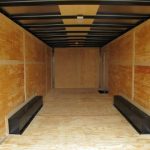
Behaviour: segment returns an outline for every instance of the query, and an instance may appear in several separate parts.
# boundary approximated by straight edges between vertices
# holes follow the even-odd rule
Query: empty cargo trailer
[[[38,0],[0,0],[0,150],[150,150],[150,0]]]

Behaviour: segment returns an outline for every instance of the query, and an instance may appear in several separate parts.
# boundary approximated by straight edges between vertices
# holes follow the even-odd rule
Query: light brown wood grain
[[[139,26],[139,27],[136,28],[135,33],[135,64],[138,65],[146,66],[150,66],[150,20],[147,21]]]
[[[45,57],[47,52],[47,48],[45,44],[38,39],[34,37],[30,34],[26,32],[25,35],[25,50],[26,68],[26,95],[27,99],[29,99],[34,96],[39,95],[45,95],[46,93],[46,57]]]
[[[24,59],[23,42],[23,31],[18,25],[14,24],[11,20],[7,19],[4,15],[0,14],[1,25],[0,26],[0,137],[5,135],[5,118],[9,112],[20,104],[25,101],[24,94],[24,67],[23,63]]]
[[[27,64],[26,67],[26,82],[27,98],[29,99],[33,97],[34,96],[39,95],[43,95],[43,97],[46,93],[46,80],[45,75],[46,71],[45,64]]]
[[[62,16],[63,15],[96,15],[97,11],[98,11],[99,5],[60,5],[59,8]],[[95,19],[84,19],[80,22],[79,23],[77,19],[63,19],[64,24],[92,24],[94,20]],[[76,30],[83,31],[81,30],[89,31],[90,29],[90,27],[66,27],[66,30]]]
[[[39,62],[43,62],[45,61],[45,57],[46,45],[41,41],[29,33],[27,32],[25,32],[25,47],[26,61],[29,62],[27,61]]]
[[[98,88],[99,86],[99,48],[61,48],[59,49],[55,49],[55,87],[58,88]]]
[[[139,104],[145,108],[148,108],[146,109],[150,110],[150,22],[148,19],[148,21],[138,27],[137,28],[135,31],[135,89],[134,100]]]
[[[15,24],[10,20],[4,16],[5,15],[0,14],[1,25],[0,26],[0,60],[23,60],[23,32],[19,26]]]
[[[150,112],[150,70],[150,43],[150,20],[148,20],[134,29],[115,40],[108,44],[103,48],[105,51],[109,51],[109,57],[108,61],[109,65],[109,87],[110,93],[113,95],[117,95],[115,94],[121,95],[125,97],[129,100],[132,100],[134,103],[136,105],[146,112]]]
[[[30,125],[21,136],[10,135],[0,146],[0,150],[36,150],[59,150],[57,149],[66,150],[83,150],[87,149],[92,150],[122,150],[120,149],[129,150],[149,150],[150,144],[150,135],[140,135],[117,110],[113,105],[113,98],[107,95],[100,95],[97,90],[89,89],[54,89],[46,96],[45,104],[41,110],[34,119]]]
[[[102,51],[103,49],[109,53],[109,60],[108,58],[109,64],[109,83],[110,93],[114,95],[116,95],[118,94],[126,97],[130,99],[132,98],[132,69],[133,59],[132,61],[133,55],[133,32],[130,32],[115,40],[103,48],[102,47]]]
[[[46,92],[48,93],[50,90],[52,86],[52,48],[48,47],[47,46],[46,55]]]
[[[5,119],[7,121],[8,115],[23,103],[27,100],[36,95],[40,95],[44,96],[46,91],[46,65],[47,67],[48,84],[50,79],[51,73],[48,69],[50,69],[50,62],[46,64],[46,50],[47,46],[42,42],[26,31],[17,25],[6,17],[0,13],[1,26],[0,24],[0,138],[6,135],[6,127],[7,123],[6,124]],[[51,60],[48,52],[47,62]]]

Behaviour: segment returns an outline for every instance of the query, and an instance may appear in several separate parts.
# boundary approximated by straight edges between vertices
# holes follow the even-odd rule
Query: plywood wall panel
[[[109,87],[110,93],[113,95],[117,95],[115,94],[121,95],[125,97],[129,100],[132,100],[132,103],[144,110],[146,112],[150,112],[150,19],[142,24],[112,42],[108,44],[103,48],[105,51],[109,51],[109,57],[108,61],[109,65]]]
[[[90,49],[91,48],[87,49],[83,49],[83,51],[81,48],[80,55],[80,63],[81,67],[80,74],[80,85],[86,88],[98,88],[99,86],[99,77],[100,61],[99,50],[98,48],[94,48]]]
[[[39,95],[45,95],[46,89],[46,84],[45,86],[46,81],[44,80],[46,80],[45,75],[46,71],[45,73],[45,64],[27,64],[26,67],[26,71],[27,73],[26,78],[26,82],[27,86],[26,84],[27,92],[27,98],[29,99],[34,96]]]
[[[25,33],[25,50],[26,68],[26,89],[27,99],[29,99],[34,96],[37,95],[45,95],[46,91],[46,57],[47,46],[41,42],[41,41],[34,37],[30,34],[29,33]],[[30,44],[31,43],[33,44]]]
[[[136,29],[135,32],[135,87],[134,100],[139,104],[145,108],[149,109],[150,111],[150,20],[149,20],[143,24]]]
[[[4,137],[5,133],[5,119],[2,115],[1,117],[0,124],[0,137]]]
[[[120,66],[119,71],[118,69],[119,73],[119,81],[120,81],[119,85],[118,94],[123,96],[129,99],[132,99],[132,67],[130,66]]]
[[[47,47],[46,56],[46,92],[49,92],[52,86],[52,48]]]
[[[0,89],[1,92],[0,97],[1,100],[5,100],[5,106],[7,106],[3,109],[6,111],[7,114],[9,112],[24,101],[24,66],[22,65],[0,65],[0,79],[2,79],[4,80],[1,80]]]
[[[28,100],[29,99],[34,96],[37,95],[45,95],[46,93],[47,84],[46,81],[46,77],[47,77],[46,73],[52,73],[46,70],[50,68],[47,68],[47,62],[49,58],[49,57],[47,58],[48,53],[47,52],[47,46],[38,39],[34,37],[30,34],[29,33],[25,33],[25,50],[26,68],[26,92],[27,90],[26,95]],[[50,59],[49,61],[51,61]],[[30,44],[31,43],[33,44]]]
[[[22,64],[12,64],[14,65],[8,64],[0,64],[0,99],[1,103],[0,104],[0,118],[1,122],[3,122],[2,118],[5,119],[5,116],[22,103],[23,103],[25,99],[24,94],[24,65]],[[6,127],[1,128],[3,129],[0,128],[0,132],[1,132],[5,133],[5,131],[1,131]]]
[[[22,46],[23,40],[23,32],[21,28],[17,25],[14,24],[11,20],[7,19],[4,15],[0,14],[1,25],[0,26],[0,92],[0,137],[5,135],[5,119],[8,113],[13,109],[23,102],[24,102],[25,98],[24,97],[24,76],[23,53],[24,55],[23,48],[23,44]]]
[[[103,48],[104,50],[109,52],[109,84],[110,92],[112,95],[116,95],[118,94],[126,97],[130,99],[132,99],[132,78],[133,62],[132,57],[133,59],[133,32],[129,32],[111,43]]]
[[[135,94],[134,99],[137,103],[145,108],[150,110],[150,66],[136,66],[135,69]]]
[[[43,43],[38,39],[29,33],[26,32],[25,35],[25,45],[26,57],[26,61],[30,61],[43,62],[45,61],[45,51],[46,47],[44,43]]]
[[[79,49],[74,50],[76,49],[67,48],[61,49],[55,49],[55,81],[55,88],[70,88],[74,87],[75,88],[79,88],[79,73],[80,75],[79,69],[77,63],[78,65],[79,59]]]
[[[30,96],[35,96],[31,93],[44,96],[46,91],[46,60],[45,62],[46,45],[29,33],[17,25],[6,17],[0,13],[0,18],[1,22],[0,27],[0,138],[6,135],[6,125],[5,120],[7,120],[9,114],[13,111],[21,104],[26,101],[26,93]]]
[[[8,19],[4,16],[1,13],[0,15],[1,24],[0,27],[0,60],[23,60],[23,44],[22,46],[23,38],[23,32],[17,25],[13,24],[12,25],[12,21]]]
[[[61,48],[55,50],[55,87],[58,88],[98,88],[99,86],[99,48],[67,48],[61,49]]]
[[[150,63],[150,20],[149,20],[140,26],[136,28],[135,33],[135,64],[138,65],[138,64],[141,65],[146,66],[148,65],[149,67]]]

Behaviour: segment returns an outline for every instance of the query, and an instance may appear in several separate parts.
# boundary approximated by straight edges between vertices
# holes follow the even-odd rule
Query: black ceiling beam
[[[15,14],[11,16],[13,19],[20,20],[25,20],[42,19],[77,19],[78,15],[62,15],[58,14],[42,13],[27,14],[29,13],[25,14]],[[149,17],[150,15],[150,14],[123,14],[107,13],[100,13],[102,14],[92,15],[83,15],[83,18],[86,19],[145,19]]]
[[[101,47],[103,45],[54,45],[48,44],[52,47]]]
[[[34,34],[38,37],[44,38],[48,37],[52,38],[63,37],[71,37],[69,36],[74,37],[80,37],[93,36],[97,36],[95,37],[101,36],[99,37],[103,36],[107,36],[106,37],[110,36],[114,37],[122,34],[120,33],[109,33],[111,34],[107,33],[99,33],[101,34],[95,33],[82,34],[78,33],[80,34],[62,34],[56,33],[58,34]]]
[[[93,24],[61,24],[45,23],[39,23],[34,24],[24,24],[23,26],[26,28],[42,28],[46,27],[50,28],[55,27],[111,27],[124,28],[128,28],[136,26],[136,24],[122,23],[101,23],[97,24],[99,23]]]
[[[66,41],[62,42],[45,42],[48,44],[63,44],[74,43],[72,44],[77,43],[77,42],[69,42]],[[89,42],[85,41],[87,42],[78,42],[78,44],[80,43],[83,44],[83,43],[86,44],[93,44],[97,43],[101,44],[105,44],[107,42]]]
[[[49,44],[75,44],[77,42],[46,42]],[[101,42],[78,42],[78,44],[96,44],[94,43],[104,44],[104,41],[103,43]]]
[[[54,35],[56,36],[52,35],[53,36],[49,35],[39,36],[36,37],[43,38],[50,38],[48,39],[55,38],[71,38],[74,37],[72,38],[77,37],[81,37],[86,38],[93,37],[97,38],[110,37],[115,37],[119,35],[115,35],[111,34],[107,35],[103,34],[104,35],[100,34],[102,35]]]
[[[76,43],[77,42],[81,44],[86,43],[88,44],[93,43],[105,43],[107,41],[88,41],[84,40],[86,41],[47,41],[47,43],[55,43],[59,44],[59,43],[64,44],[68,43],[66,44],[71,43]]]
[[[64,44],[59,43],[61,44],[57,43],[48,43],[48,45],[55,46],[60,46],[58,45],[65,46],[71,45],[80,46],[86,46],[84,45],[89,46],[94,46],[92,45],[96,46],[97,44],[97,46],[104,45],[104,44],[97,43],[87,44],[85,43],[81,44],[69,43],[67,44],[68,43]]]
[[[47,44],[50,45],[52,47],[58,47],[67,46],[65,47],[73,46],[82,47],[87,46],[85,47],[90,47],[94,46],[95,47],[100,47],[104,45],[98,44],[92,44],[88,45],[82,44],[82,45],[68,44],[63,45],[61,44]]]
[[[100,30],[96,30],[84,31],[74,31],[60,30],[56,31],[58,30],[53,31],[47,30],[33,30],[34,34],[38,35],[39,33],[39,35],[42,34],[60,34],[75,33],[88,33],[88,34],[92,33],[95,34],[93,33],[100,34],[105,34],[106,33],[111,34],[115,33],[113,34],[117,33],[121,33],[124,31],[122,30],[114,30],[104,29],[102,30],[101,28]]]
[[[64,41],[67,40],[74,40],[79,41],[83,40],[94,41],[108,41],[114,39],[112,38],[106,38],[108,39],[104,38],[106,39],[102,38],[94,38],[90,37],[92,38],[81,38],[83,39],[79,38],[57,38],[53,39],[45,38],[41,39],[44,41],[54,41],[59,40],[57,41],[64,40]]]
[[[81,38],[67,38],[69,39],[65,38],[66,39],[62,38],[57,38],[57,41],[70,41],[68,40],[72,41],[70,40],[77,41],[81,41],[88,40],[93,41],[91,40],[96,41],[108,41],[112,39],[113,38],[108,37],[110,38],[89,38],[89,37],[85,39]],[[42,39],[45,41],[56,41],[56,39]]]
[[[55,36],[53,37],[58,36],[88,36],[86,35],[91,36],[89,35],[94,36],[103,36],[101,35],[108,36],[117,36],[121,34],[122,33],[91,33],[93,32],[85,34],[84,35],[77,32],[77,34],[73,35],[75,34],[72,35],[65,33],[49,34],[37,34],[35,33],[36,36],[41,37],[51,37]]]
[[[91,41],[87,40],[83,41],[77,41],[73,40],[67,41],[60,40],[62,41],[44,41],[47,43],[56,44],[54,43],[59,44],[72,43],[81,43],[90,44],[93,43],[91,44],[95,43],[104,44],[108,42],[109,41]]]
[[[87,46],[87,48],[92,47],[98,47],[96,48],[100,47],[99,48],[103,46],[88,46],[84,45],[86,46],[54,46],[54,48],[70,48],[68,47],[73,48],[78,48],[82,47],[86,48]],[[51,45],[51,47],[52,47],[52,46]]]
[[[86,44],[88,45],[93,44],[104,44],[104,41],[103,43],[101,42],[77,42],[79,43],[75,42],[48,42],[48,44],[62,44],[60,45],[67,44],[72,44],[79,45],[83,44],[81,45]]]
[[[77,43],[77,42],[70,42],[64,41],[66,42],[47,42],[47,44],[65,44],[72,43],[70,44],[74,43],[73,44]],[[107,42],[89,42],[85,41],[87,42],[78,42],[78,43],[79,45],[80,43],[83,44],[83,43],[86,44],[96,44],[94,43],[98,44],[96,43],[101,44],[105,44]]]
[[[1,0],[0,3],[1,8],[3,6],[23,6],[40,5],[46,5],[50,4],[49,5],[53,4],[60,5],[71,5],[69,4],[73,5],[76,4],[80,5],[84,4],[91,5],[97,4],[102,5],[150,5],[150,1],[148,0]]]
[[[86,47],[91,46],[98,46],[98,47],[103,45],[105,44],[78,44],[80,45],[74,44],[47,44],[53,47],[54,47],[58,46],[56,47],[61,46],[78,46],[82,47],[83,46],[88,46]]]

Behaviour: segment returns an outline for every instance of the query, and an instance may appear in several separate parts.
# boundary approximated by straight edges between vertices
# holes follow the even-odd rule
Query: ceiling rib
[[[12,18],[18,20],[26,20],[41,19],[77,19],[78,15],[65,15],[55,14],[45,13],[41,14],[43,13],[30,14],[26,13],[28,14],[17,14],[12,15]],[[149,17],[150,15],[150,14],[131,14],[133,13],[129,14],[129,13],[127,14],[123,13],[125,14],[121,14],[107,13],[101,13],[103,14],[91,15],[83,15],[83,18],[86,19],[145,19]]]
[[[101,41],[107,41],[113,39],[113,38],[108,37],[110,38],[103,38],[105,37],[99,38],[91,38],[89,37],[85,39],[81,38],[67,38],[69,39],[65,38],[57,38],[57,41],[64,40],[73,40],[77,41],[82,40],[88,40]],[[52,39],[46,38],[42,40],[50,40],[53,41],[51,40],[56,41],[56,39]]]
[[[68,35],[64,33],[60,34],[62,33],[57,34],[59,33],[55,34],[36,34],[37,37],[42,37],[40,38],[45,37],[51,37],[49,38],[54,37],[54,38],[59,37],[64,37],[62,36],[67,37],[65,36],[69,37],[71,36],[78,37],[76,36],[80,37],[84,37],[82,36],[86,37],[86,35],[79,35],[81,34],[73,35]],[[101,36],[105,37],[112,36],[114,37],[119,35],[122,33],[99,33],[101,34],[97,33],[88,33],[87,36],[98,36],[96,37]]]
[[[117,35],[110,34],[108,35],[102,34],[104,35],[45,35],[39,36],[37,37],[44,38],[60,38],[58,37],[64,38],[77,37],[83,37],[87,38],[90,37],[95,37],[99,38],[104,37],[116,37]]]
[[[150,6],[150,0],[0,0],[0,11],[5,15],[30,32],[49,45],[53,47],[99,47],[103,46],[109,42],[123,34],[146,20],[150,18],[150,14],[139,11],[141,13],[136,12],[135,10],[131,11],[130,9],[126,11],[118,11],[121,13],[115,13],[119,10],[111,12],[111,10],[107,9],[104,11],[99,11],[96,15],[92,13],[85,13],[81,14],[85,22],[81,24],[63,23],[62,19],[67,21],[72,20],[77,20],[78,15],[76,13],[64,13],[62,16],[59,12],[52,13],[54,12],[42,13],[37,12],[31,13],[27,13],[28,11],[24,13],[8,13],[6,5],[13,8],[13,9],[17,8],[13,6],[26,6],[28,9],[28,6],[37,6],[37,7],[41,6],[48,5],[53,7],[53,4],[60,5],[101,5],[102,8],[105,5],[109,5],[108,7],[112,5],[128,6],[132,7],[133,6],[139,7],[144,6]],[[96,20],[92,24],[88,23],[91,19]],[[89,27],[92,30],[84,30]],[[69,28],[69,31],[64,29]],[[74,32],[74,27],[76,29]]]
[[[40,5],[48,5],[52,4],[61,5],[80,5],[84,4],[89,5],[96,5],[94,4],[101,5],[150,5],[150,1],[148,0],[1,0],[0,2],[0,6],[23,6]]]
[[[43,33],[46,34],[44,33],[50,34],[65,33],[103,33],[101,32],[106,33],[117,33],[115,32],[119,33],[123,32],[123,30],[111,29],[106,29],[92,30],[89,31],[85,30],[87,31],[81,30],[69,30],[71,31],[63,30],[58,30],[58,29],[54,31],[52,31],[45,29],[41,30],[40,28],[40,30],[34,29],[36,30],[32,30],[35,34],[39,34]]]
[[[23,26],[26,28],[41,28],[46,27],[50,28],[55,27],[115,27],[119,28],[117,27],[124,28],[133,27],[137,24],[122,23],[101,23],[97,24],[99,23],[93,24],[63,24],[47,23],[35,23],[33,24],[24,24]]]

